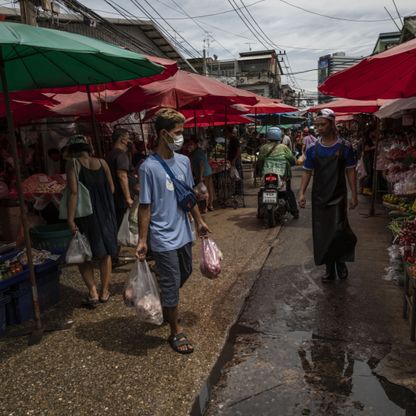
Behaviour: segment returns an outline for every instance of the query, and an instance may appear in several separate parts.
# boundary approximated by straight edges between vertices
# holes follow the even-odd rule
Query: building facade
[[[320,85],[330,76],[335,73],[339,71],[347,68],[351,66],[360,61],[363,57],[352,57],[346,56],[345,52],[337,52],[330,55],[326,55],[319,58],[318,65],[318,85]],[[326,96],[319,93],[318,98],[319,103],[331,101],[332,97]]]

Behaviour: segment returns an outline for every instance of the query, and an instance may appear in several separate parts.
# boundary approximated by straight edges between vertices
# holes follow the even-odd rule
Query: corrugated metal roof
[[[242,57],[238,58],[238,61],[258,60],[271,59],[273,56],[270,54],[266,54],[268,55],[264,55],[250,56]]]

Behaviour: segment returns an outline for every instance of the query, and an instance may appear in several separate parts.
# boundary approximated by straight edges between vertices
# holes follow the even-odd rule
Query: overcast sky
[[[265,48],[248,29],[233,9],[232,4],[237,5],[249,20],[249,11],[268,39],[264,43],[272,42],[287,53],[293,72],[316,69],[319,56],[343,50],[350,56],[365,56],[371,53],[379,33],[384,32],[397,31],[397,27],[389,17],[384,7],[388,8],[398,25],[401,26],[392,0],[253,0],[135,0],[154,17],[159,18],[158,22],[180,41],[182,35],[197,51],[201,51],[203,47],[204,30],[210,32],[212,37],[209,55],[216,54],[221,60],[237,57],[239,52],[247,51],[249,46],[254,50]],[[316,91],[317,73],[313,71],[295,75],[297,83],[303,89]],[[79,0],[84,4],[104,15],[115,17],[115,11],[103,0]],[[416,0],[395,0],[401,16],[416,14]],[[139,18],[145,18],[144,13],[131,0],[118,0],[115,2]],[[311,12],[327,15],[337,19],[319,16],[289,5],[288,3],[306,9]],[[198,17],[196,22],[187,17],[203,16],[208,14],[217,14],[209,17]],[[338,18],[356,20],[360,21],[338,20]],[[156,11],[167,21],[161,20]],[[186,48],[191,49],[189,45],[182,43]],[[283,84],[288,80],[283,76]],[[170,28],[168,22],[177,32]]]

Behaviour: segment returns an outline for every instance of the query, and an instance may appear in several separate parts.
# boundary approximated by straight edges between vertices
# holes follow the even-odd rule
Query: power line
[[[204,32],[206,32],[206,29],[195,19],[190,16],[183,7],[180,6],[176,1],[177,0],[170,0],[187,16]],[[213,36],[214,41],[215,41],[227,52],[232,56],[234,56],[234,54],[229,50],[220,42],[216,39]],[[162,1],[159,1],[163,4],[165,4],[161,2]]]
[[[363,23],[370,23],[383,22],[390,21],[390,19],[353,19],[340,17],[332,16],[316,12],[302,7],[289,2],[290,1],[284,0],[279,0],[283,3],[295,8],[311,14],[330,19],[335,20],[352,22]]]
[[[199,57],[201,56],[200,52],[193,47],[180,33],[176,31],[174,27],[164,19],[156,9],[146,0],[144,0],[147,5],[169,26],[172,30],[175,33],[183,40],[185,44],[189,45],[189,47],[195,52],[192,52],[188,51],[189,56],[195,57]],[[154,22],[154,19],[152,15],[147,11],[145,7],[141,5],[135,0],[131,0],[132,3],[143,12]],[[193,54],[196,53],[196,56]],[[159,27],[161,27],[160,24]]]
[[[263,40],[259,38],[259,37],[250,25],[250,24],[248,20],[242,12],[235,7],[237,6],[234,1],[235,0],[228,0],[229,3],[232,7],[237,15],[244,24],[250,31],[254,37],[265,49],[269,49],[270,47],[265,44]]]

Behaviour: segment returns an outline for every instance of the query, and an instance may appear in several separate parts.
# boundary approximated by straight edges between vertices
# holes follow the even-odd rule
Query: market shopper
[[[293,150],[292,143],[289,133],[288,129],[284,129],[283,131],[284,135],[283,133],[282,143],[288,147],[291,151]]]
[[[348,205],[347,178],[351,193],[350,209],[354,209],[357,205],[356,162],[351,145],[337,135],[335,124],[335,113],[329,109],[323,109],[318,113],[315,125],[320,137],[318,141],[306,151],[306,159],[304,163],[304,171],[299,196],[299,202],[301,209],[306,207],[306,190],[313,174],[312,203],[312,222],[315,265],[326,265],[326,272],[322,278],[323,282],[331,282],[337,275],[341,279],[347,278],[348,274],[346,263],[354,261],[356,238],[349,225],[347,214]]]
[[[232,168],[236,169],[240,177],[243,178],[243,173],[241,157],[241,144],[239,138],[238,138],[236,129],[230,125],[225,128],[225,137],[228,142],[227,159],[230,163]],[[243,195],[243,187],[242,180],[238,180],[236,183],[235,194],[238,195]]]
[[[174,185],[158,157],[164,160],[177,179],[185,183],[190,187],[194,186],[189,158],[176,152],[183,146],[183,132],[185,119],[183,115],[172,109],[162,109],[156,115],[154,125],[159,140],[155,151],[156,155],[152,155],[141,165],[139,173],[140,180],[139,241],[136,254],[139,260],[144,261],[148,250],[148,241],[159,272],[159,282],[164,313],[169,323],[171,333],[168,342],[177,353],[186,354],[193,352],[193,345],[178,325],[179,295],[179,290],[191,275],[192,271],[192,232],[187,212],[180,208],[176,197]],[[209,230],[202,217],[196,204],[191,212],[196,223],[199,235],[203,237]]]
[[[308,148],[316,143],[317,139],[316,138],[311,132],[308,127],[305,127],[303,130],[303,141],[302,154],[305,155]]]
[[[215,195],[213,179],[212,175],[213,173],[212,169],[208,162],[208,158],[207,154],[199,145],[199,143],[196,137],[194,137],[189,140],[188,150],[190,153],[190,157],[193,176],[195,184],[204,183],[208,191],[207,208],[209,211],[213,211],[213,203]]]
[[[112,135],[113,149],[107,158],[107,162],[110,168],[115,189],[114,194],[114,199],[117,223],[117,227],[119,228],[122,222],[126,209],[132,207],[134,202],[131,193],[129,182],[129,176],[132,171],[132,167],[129,153],[129,149],[132,144],[129,131],[125,129],[120,128],[115,130]]]
[[[291,187],[291,179],[292,177],[291,166],[295,164],[295,159],[291,150],[288,146],[282,143],[282,133],[280,128],[276,127],[271,127],[268,131],[266,135],[268,142],[261,147],[259,153],[258,160],[263,163],[264,161],[262,175],[263,176],[267,173],[274,173],[282,177],[286,180],[286,194],[290,212],[295,219],[299,219],[299,212],[295,196]]]
[[[113,195],[114,187],[110,170],[105,160],[91,157],[92,148],[84,135],[77,135],[70,138],[68,142],[68,153],[71,158],[67,164],[67,178],[70,195],[68,199],[68,225],[73,234],[79,231],[86,236],[90,244],[94,261],[98,259],[101,279],[101,288],[98,293],[95,282],[93,264],[88,262],[79,265],[80,272],[88,289],[89,294],[85,303],[86,306],[93,308],[100,302],[104,303],[108,301],[110,296],[109,288],[112,268],[112,257],[116,257],[117,249],[117,229]],[[92,215],[80,218],[75,218],[75,214],[78,197],[78,181],[88,189],[93,209]]]

